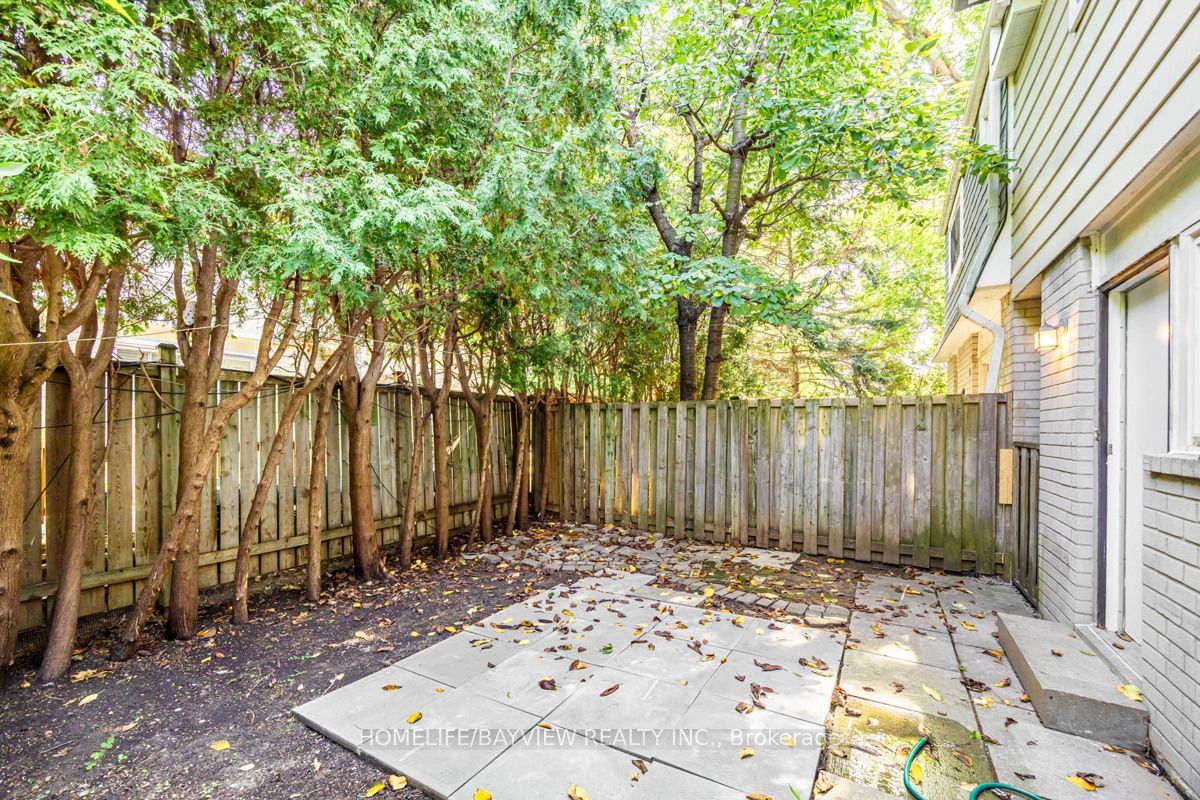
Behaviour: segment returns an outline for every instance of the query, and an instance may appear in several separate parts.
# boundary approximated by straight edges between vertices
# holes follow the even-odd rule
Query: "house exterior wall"
[[[1019,167],[1012,189],[1013,241],[1013,288],[1018,294],[1103,213],[1116,197],[1153,176],[1147,174],[1164,152],[1178,147],[1183,132],[1200,111],[1200,6],[1193,0],[1093,0],[1083,3],[1079,18],[1074,20],[1070,0],[1045,0],[1016,73],[1013,113],[1015,154]]]
[[[1176,780],[1194,791],[1200,791],[1200,459],[1152,456],[1146,459],[1144,490],[1144,632],[1142,645],[1145,701],[1151,706],[1151,745]]]
[[[1058,347],[1041,354],[1039,405],[1040,478],[1039,605],[1044,616],[1061,622],[1090,623],[1094,618],[1096,585],[1097,497],[1097,443],[1099,396],[1099,294],[1091,287],[1091,256],[1086,246],[1079,242],[1046,272],[1042,283],[1041,317],[1060,328]]]
[[[1002,325],[1005,331],[1005,344],[1002,360],[999,391],[1011,393],[1012,437],[1016,442],[1034,443],[1039,442],[1041,377],[1041,357],[1035,346],[1035,337],[1041,325],[1041,298],[1014,301],[1007,297],[1002,304]]]

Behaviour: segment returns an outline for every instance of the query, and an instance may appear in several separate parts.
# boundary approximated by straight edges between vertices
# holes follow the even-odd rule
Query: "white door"
[[[1124,473],[1122,571],[1122,628],[1136,639],[1141,639],[1143,586],[1142,569],[1142,548],[1144,455],[1166,453],[1168,448],[1169,339],[1169,273],[1164,271],[1125,293],[1125,402]]]

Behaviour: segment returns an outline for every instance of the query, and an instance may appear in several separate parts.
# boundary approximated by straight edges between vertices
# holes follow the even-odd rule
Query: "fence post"
[[[159,529],[155,535],[159,545],[154,549],[161,547],[163,533],[169,528],[176,508],[178,475],[178,435],[179,431],[178,400],[178,371],[175,345],[163,343],[158,346],[159,402],[160,425],[159,430],[160,465]],[[171,577],[168,572],[160,596],[160,604],[165,607],[169,601]]]

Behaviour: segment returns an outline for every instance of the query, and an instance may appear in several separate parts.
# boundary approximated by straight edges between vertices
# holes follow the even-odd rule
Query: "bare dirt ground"
[[[304,603],[297,574],[291,583],[252,597],[252,622],[244,627],[231,625],[227,603],[203,609],[202,636],[186,643],[163,642],[157,625],[143,638],[148,651],[122,665],[106,659],[113,626],[101,631],[82,647],[69,677],[49,686],[36,685],[36,661],[19,662],[8,691],[0,696],[0,796],[32,799],[58,797],[203,799],[249,797],[265,800],[362,797],[389,776],[294,720],[289,709],[339,685],[353,681],[432,644],[463,625],[517,601],[543,587],[578,578],[523,566],[496,565],[451,558],[403,573],[389,582],[361,586],[342,571],[329,579],[320,605]],[[412,789],[379,792],[380,798],[421,798],[425,795]]]

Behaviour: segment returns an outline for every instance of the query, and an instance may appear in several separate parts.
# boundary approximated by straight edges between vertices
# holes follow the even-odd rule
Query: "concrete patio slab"
[[[557,655],[574,658],[580,658],[591,663],[603,665],[610,662],[634,641],[644,639],[657,624],[651,621],[643,627],[615,622],[591,622],[583,621],[557,627],[550,635],[539,640],[537,649],[547,652],[553,651]]]
[[[848,694],[871,701],[952,720],[969,729],[976,729],[975,715],[965,689],[959,681],[958,672],[868,653],[850,650],[844,654],[840,685]]]
[[[824,661],[830,670],[836,672],[843,648],[845,636],[840,632],[778,623],[748,625],[732,648],[739,652],[748,653],[790,669],[797,669],[801,659]]]
[[[634,675],[687,685],[703,686],[716,670],[720,663],[731,651],[693,643],[679,638],[666,638],[650,635],[641,643],[632,644],[608,661],[608,666]]]
[[[939,667],[949,670],[956,670],[958,659],[949,635],[880,624],[869,614],[855,614],[850,624],[850,640],[855,642],[858,650],[911,662]]]
[[[707,609],[697,609],[684,606],[664,606],[660,605],[657,612],[661,620],[655,632],[669,631],[675,636],[689,641],[694,640],[708,646],[730,649],[743,637],[745,626],[756,618]]]
[[[461,688],[543,718],[573,694],[579,687],[596,676],[601,667],[570,658],[563,658],[541,652],[525,649],[484,673],[463,684]]]
[[[825,727],[759,709],[749,714],[738,713],[732,701],[715,695],[701,694],[677,721],[675,727],[684,734],[676,741],[660,743],[655,749],[655,759],[740,791],[746,794],[761,794],[774,798],[809,797],[814,780]]]
[[[640,774],[628,754],[581,737],[569,741],[553,732],[539,728],[504,752],[468,781],[452,796],[452,800],[472,800],[477,790],[485,790],[493,800],[563,800],[568,797],[568,789],[573,785],[580,787],[595,799],[620,797],[636,783],[630,779],[633,774]]]
[[[644,677],[604,667],[595,677],[584,684],[546,718],[549,723],[613,745],[637,757],[652,758],[650,749],[654,731],[673,728],[679,716],[699,694],[699,686],[682,686],[676,681],[667,681]]]
[[[521,646],[529,645],[548,635],[553,629],[553,623],[546,611],[522,603],[509,607],[476,622],[464,627],[463,632],[489,637]]]
[[[441,641],[400,661],[395,665],[449,686],[458,686],[487,671],[510,656],[522,650],[521,646],[481,634],[463,631]]]
[[[702,605],[705,598],[701,595],[685,592],[681,592],[673,589],[652,585],[648,585],[626,592],[627,594],[657,603],[668,603],[674,605],[697,606]]]
[[[758,693],[759,702],[768,710],[812,723],[822,724],[828,712],[830,696],[836,682],[835,673],[829,669],[806,668],[793,662],[781,669],[764,671],[760,665],[771,664],[754,655],[732,651],[703,686],[702,693],[714,695],[752,706],[755,701],[754,685],[770,690]],[[832,670],[838,669],[836,661],[829,665]]]
[[[621,572],[619,573],[593,576],[576,582],[573,586],[579,588],[598,590],[615,594],[621,594],[628,593],[647,586],[652,583],[655,578],[654,574]]]
[[[446,798],[536,724],[538,717],[474,694],[442,685],[397,667],[391,667],[294,710],[305,723],[393,773],[405,774],[411,782],[435,797]]]
[[[1037,724],[1025,722],[1016,725],[1002,726],[988,734],[1000,742],[989,749],[999,780],[1027,788],[1048,800],[1071,800],[1100,797],[1127,798],[1139,800],[1178,800],[1178,795],[1166,780],[1153,774],[1137,762],[1137,757],[1127,753],[1107,751],[1101,743],[1052,730]],[[1096,791],[1092,792],[1068,782],[1068,778],[1080,773],[1100,776]]]
[[[668,798],[686,798],[690,800],[746,800],[746,794],[736,790],[662,762],[653,761],[646,764],[647,771],[622,794],[616,800],[664,800]]]

